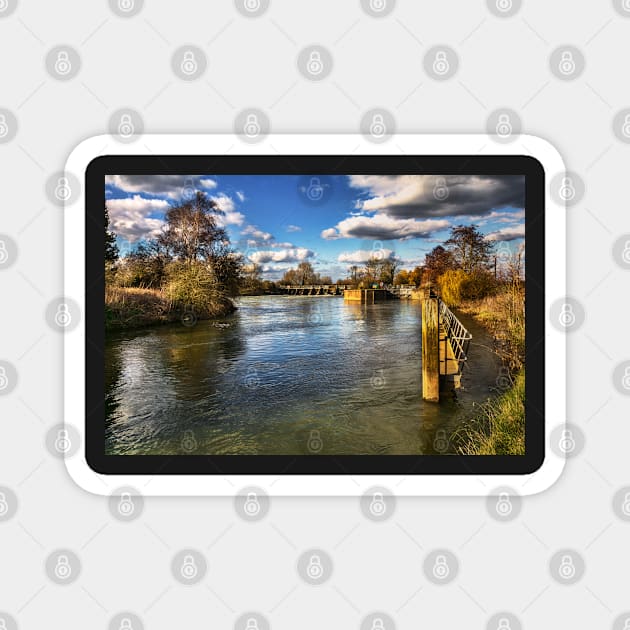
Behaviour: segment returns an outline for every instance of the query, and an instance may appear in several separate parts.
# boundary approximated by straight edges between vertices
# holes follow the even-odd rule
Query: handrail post
[[[439,325],[438,298],[429,296],[424,298],[422,302],[422,379],[423,399],[426,401],[439,402]]]

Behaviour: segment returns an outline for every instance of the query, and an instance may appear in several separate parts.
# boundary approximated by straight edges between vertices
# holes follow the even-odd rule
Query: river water
[[[438,404],[421,401],[421,314],[419,301],[393,300],[372,305],[351,304],[338,297],[261,296],[239,298],[237,312],[221,320],[199,322],[192,327],[176,324],[107,335],[105,359],[106,389],[106,452],[110,454],[294,454],[322,453],[339,454],[424,454],[443,451],[442,439],[474,412],[474,405],[490,397],[496,381],[499,366],[489,349],[492,340],[471,318],[458,315],[473,335],[468,364],[456,396],[448,396]]]

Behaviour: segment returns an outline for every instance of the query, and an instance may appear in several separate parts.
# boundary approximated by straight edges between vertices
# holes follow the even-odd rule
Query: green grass
[[[525,411],[524,407],[525,391],[525,373],[522,369],[515,377],[510,388],[496,398],[481,405],[481,412],[474,418],[458,429],[452,437],[459,453],[467,455],[523,455],[525,451]]]

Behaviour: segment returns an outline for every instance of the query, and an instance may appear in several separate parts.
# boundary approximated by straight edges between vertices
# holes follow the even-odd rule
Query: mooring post
[[[423,399],[426,401],[439,402],[439,326],[438,301],[437,297],[425,297],[422,302],[422,377]]]

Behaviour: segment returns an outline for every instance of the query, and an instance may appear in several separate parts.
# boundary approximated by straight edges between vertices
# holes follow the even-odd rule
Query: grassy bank
[[[471,316],[489,331],[494,340],[494,350],[509,370],[515,373],[521,369],[524,363],[525,349],[525,330],[524,297],[521,291],[508,288],[496,294],[477,300],[464,300],[456,307],[461,311]]]
[[[119,287],[107,287],[105,297],[105,322],[106,330],[122,330],[169,323],[192,320],[191,313],[196,320],[210,319],[227,315],[235,310],[233,303],[227,298],[215,298],[202,309],[192,309],[168,298],[167,294],[163,290]]]
[[[493,338],[493,350],[501,360],[505,373],[501,379],[502,393],[481,405],[477,414],[454,434],[451,439],[459,453],[471,455],[522,455],[525,451],[525,411],[524,407],[525,393],[525,337],[524,296],[522,290],[508,285],[500,292],[480,299],[462,301],[458,306],[459,310],[468,314],[488,330]],[[505,389],[506,380],[509,384]]]
[[[525,411],[524,407],[525,391],[525,376],[524,371],[520,371],[515,377],[511,386],[498,397],[483,404],[478,415],[457,430],[451,438],[459,454],[472,455],[523,455],[525,451]]]

